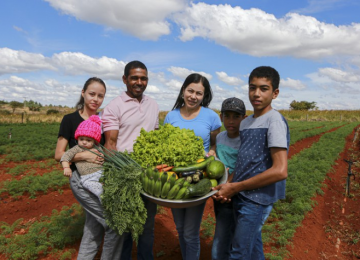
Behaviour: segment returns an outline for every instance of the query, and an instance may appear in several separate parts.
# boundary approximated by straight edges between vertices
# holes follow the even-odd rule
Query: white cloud
[[[360,75],[357,73],[344,71],[339,69],[331,68],[320,68],[318,72],[320,76],[323,76],[335,81],[338,82],[348,83],[353,82],[359,82],[360,84]]]
[[[148,84],[146,89],[146,93],[157,94],[155,93],[160,93],[160,89],[154,85],[150,85]]]
[[[246,91],[246,93],[248,93],[249,87],[249,85],[247,84],[242,86],[241,85],[241,90]]]
[[[164,84],[169,87],[170,90],[175,90],[180,91],[181,88],[183,83],[177,80],[173,79],[170,80]]]
[[[214,85],[216,86],[212,89],[215,89],[213,91],[217,93],[220,92],[224,92],[225,90],[219,86],[218,85]]]
[[[33,53],[22,51],[13,50],[8,48],[0,48],[0,75],[4,74],[15,73],[20,73],[36,71],[41,70],[55,70],[55,67],[52,66],[50,59],[45,57],[41,54]]]
[[[296,90],[302,90],[306,88],[306,87],[300,80],[296,80],[289,78],[285,78],[287,79],[281,79],[280,84],[281,87],[288,88]]]
[[[170,25],[166,20],[167,17],[173,13],[183,9],[188,1],[184,0],[158,0],[154,1],[142,0],[89,0],[85,1],[79,0],[64,0],[60,1],[56,0],[44,0],[50,3],[51,6],[65,14],[73,16],[80,20],[103,25],[114,29],[118,29],[144,40],[157,40],[160,36],[170,34]]]
[[[2,97],[4,100],[11,101],[15,99],[20,102],[22,102],[26,99],[27,100],[33,100],[39,102],[43,104],[59,104],[59,102],[69,102],[69,100],[73,100],[74,105],[75,101],[78,97],[81,89],[80,87],[76,88],[70,88],[76,91],[72,92],[63,85],[63,89],[56,88],[52,87],[59,84],[54,84],[55,81],[44,83],[46,84],[30,81],[30,80],[15,76],[12,76],[4,80],[0,80],[0,84],[1,92],[3,93]],[[47,84],[50,83],[50,85]]]
[[[240,78],[228,76],[227,73],[223,72],[216,72],[217,75],[220,80],[227,84],[232,86],[236,86],[242,84],[243,82],[244,81],[240,79]]]
[[[186,79],[186,77],[193,73],[197,73],[205,77],[210,81],[212,79],[212,75],[204,72],[202,72],[191,70],[184,68],[171,66],[168,70],[169,71],[174,75],[181,78],[182,79]]]
[[[80,75],[85,74],[99,77],[103,79],[110,79],[121,80],[124,70],[126,63],[115,59],[106,57],[104,56],[100,58],[94,58],[81,53],[65,52],[53,55],[52,60],[56,66],[64,70],[66,74],[73,75]]]
[[[350,56],[360,52],[360,24],[356,23],[346,26],[338,26],[321,22],[313,17],[292,13],[285,14],[285,17],[278,19],[274,15],[255,8],[245,10],[238,6],[234,7],[227,5],[209,5],[205,3],[193,3],[182,12],[174,15],[174,21],[181,27],[181,34],[180,39],[183,41],[189,41],[196,37],[201,37],[213,41],[234,51],[259,57],[264,56],[290,56],[302,58],[315,59],[338,55],[346,55]]]

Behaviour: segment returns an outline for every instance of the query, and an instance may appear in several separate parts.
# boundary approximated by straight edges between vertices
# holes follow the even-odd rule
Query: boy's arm
[[[220,191],[214,195],[214,199],[224,202],[230,201],[231,197],[242,191],[247,190],[252,190],[266,186],[277,182],[283,180],[287,178],[287,149],[283,148],[278,148],[272,147],[270,150],[273,163],[272,167],[261,173],[253,177],[243,181],[239,182],[230,183],[222,184],[212,189]]]
[[[210,132],[210,148],[208,153],[207,156],[212,156],[210,155],[216,156],[216,136],[220,133],[220,129],[222,128],[219,128],[215,130]]]

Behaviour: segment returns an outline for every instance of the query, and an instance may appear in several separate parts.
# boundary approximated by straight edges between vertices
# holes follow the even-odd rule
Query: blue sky
[[[148,67],[150,79],[146,93],[157,100],[161,110],[170,110],[174,104],[178,92],[186,76],[193,72],[201,73],[209,79],[215,97],[209,107],[219,109],[224,98],[235,96],[244,100],[248,110],[252,110],[247,95],[247,81],[249,73],[257,66],[266,65],[276,68],[281,75],[280,96],[272,103],[275,109],[288,109],[292,100],[316,102],[319,109],[360,109],[360,2],[356,0],[299,0],[295,1],[275,0],[241,0],[215,1],[159,0],[155,1],[141,0],[10,0],[2,2],[0,13],[0,100],[13,101],[33,100],[45,104],[74,106],[79,97],[82,86],[88,77],[97,76],[105,80],[108,89],[103,106],[126,89],[121,80],[125,63],[135,59],[144,62]]]

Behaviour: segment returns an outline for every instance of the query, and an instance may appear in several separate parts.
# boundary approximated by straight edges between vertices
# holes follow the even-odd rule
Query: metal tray
[[[195,206],[200,204],[204,202],[210,197],[216,193],[218,191],[212,191],[205,195],[201,197],[194,198],[182,200],[173,200],[158,198],[150,195],[142,191],[141,194],[149,200],[161,206],[172,208],[186,208]],[[219,184],[227,183],[226,182],[228,178],[228,173],[226,169],[225,170],[224,174],[217,183]]]

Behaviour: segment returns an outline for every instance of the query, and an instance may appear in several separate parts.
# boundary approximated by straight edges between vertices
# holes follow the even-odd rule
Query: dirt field
[[[347,163],[342,160],[355,154],[360,160],[360,147],[353,142],[354,132],[347,137],[346,147],[340,155],[333,170],[328,173],[324,189],[324,195],[315,197],[317,206],[310,212],[306,216],[301,227],[297,229],[292,246],[287,247],[291,255],[288,259],[296,259],[300,260],[311,259],[360,259],[360,205],[358,200],[360,196],[360,188],[354,189],[350,197],[344,198],[344,188],[347,171]],[[4,198],[0,200],[0,211],[1,221],[12,223],[21,217],[26,221],[31,221],[45,215],[50,215],[53,209],[61,210],[64,205],[69,206],[76,202],[69,188],[65,188],[62,194],[55,191],[47,194],[39,194],[36,199],[31,199],[27,196],[23,196],[19,199]],[[162,208],[156,216],[154,254],[156,259],[162,259],[181,260],[181,255],[177,235],[170,208]],[[302,140],[290,147],[289,158],[293,155],[310,146],[319,139],[321,135]],[[211,251],[212,239],[201,237],[201,259],[211,259]],[[15,163],[11,162],[0,165],[0,182],[11,178],[4,169],[15,167]],[[212,199],[208,199],[206,206],[203,221],[209,216],[214,217]],[[359,186],[360,168],[352,167],[357,173],[357,178],[352,184]],[[79,242],[68,248],[78,249]],[[37,174],[44,174],[47,170],[39,170]],[[136,259],[136,247],[133,251],[133,259]],[[33,161],[27,161],[30,165],[36,163]],[[55,259],[49,257],[41,259]],[[265,245],[265,251],[269,250]],[[76,259],[75,253],[72,259]],[[5,258],[0,256],[0,260]]]

